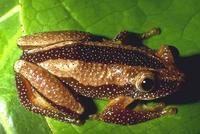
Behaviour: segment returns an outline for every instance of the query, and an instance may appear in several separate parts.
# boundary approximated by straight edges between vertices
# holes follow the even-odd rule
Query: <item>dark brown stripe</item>
[[[134,87],[130,85],[128,85],[120,86],[112,84],[113,85],[107,85],[95,86],[97,87],[88,85],[86,86],[80,83],[74,79],[72,78],[60,78],[62,82],[66,84],[70,88],[72,93],[77,94],[79,94],[83,96],[95,98],[104,99],[111,99],[122,95],[125,96],[132,96],[134,89],[133,89]]]
[[[35,63],[42,62],[49,59],[56,59],[60,58],[65,59],[79,60],[89,62],[101,63],[106,64],[119,64],[135,66],[139,66],[157,69],[164,68],[164,64],[159,61],[156,57],[147,55],[146,53],[140,52],[136,50],[131,50],[123,48],[109,47],[103,46],[87,45],[81,44],[77,44],[75,45],[65,46],[41,52],[31,53],[33,54],[24,53],[21,58],[30,62],[31,62]]]
[[[171,94],[175,92],[180,88],[181,84],[179,81],[165,80],[159,82],[155,89],[151,92],[142,92],[134,88],[136,87],[133,85],[128,84],[123,86],[115,85],[114,84],[110,85],[92,86],[88,85],[86,86],[80,83],[74,79],[72,78],[60,78],[62,82],[66,84],[72,91],[70,92],[74,92],[83,96],[95,98],[104,99],[111,99],[120,96],[129,96],[134,98],[135,99],[139,98],[139,99],[143,100],[151,98],[151,99],[154,98],[154,99],[166,96]]]
[[[157,87],[161,90],[167,89],[172,91],[175,92],[176,91],[182,86],[183,82],[184,81],[180,81],[174,80],[175,81],[171,80],[166,80],[168,79],[164,80],[161,80],[159,83],[159,87]]]

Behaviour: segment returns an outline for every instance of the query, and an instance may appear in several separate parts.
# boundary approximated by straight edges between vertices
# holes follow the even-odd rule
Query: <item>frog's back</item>
[[[81,42],[83,43],[78,43],[66,45],[59,47],[58,47],[51,49],[47,49],[41,50],[37,52],[32,53],[24,53],[24,54],[21,58],[34,63],[38,63],[51,59],[65,59],[78,60],[86,62],[94,63],[111,64],[117,64],[135,66],[140,66],[144,67],[157,69],[162,68],[164,68],[164,65],[160,60],[154,53],[155,52],[145,47],[141,48],[139,48],[128,46],[124,46],[120,45],[110,42]]]
[[[114,43],[110,41],[104,42],[84,42],[66,45],[54,48],[41,50],[37,52],[25,52],[21,58],[27,61],[31,62],[36,63],[44,68],[53,74],[57,76],[65,83],[73,89],[78,93],[88,97],[107,98],[113,98],[120,95],[124,95],[131,96],[134,87],[131,83],[136,74],[141,71],[148,70],[152,70],[165,68],[165,65],[161,61],[157,55],[151,50],[147,48],[139,48],[119,45]]]

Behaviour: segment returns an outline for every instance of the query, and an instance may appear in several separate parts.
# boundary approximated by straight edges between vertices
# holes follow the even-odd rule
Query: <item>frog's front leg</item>
[[[101,120],[109,123],[122,124],[124,125],[129,124],[135,124],[140,122],[144,122],[161,116],[163,115],[167,115],[176,113],[176,109],[174,108],[165,108],[161,106],[161,107],[150,108],[150,109],[148,108],[141,110],[134,111],[127,108],[126,107],[131,103],[134,101],[131,97],[120,96],[116,98],[110,101],[110,102],[106,108],[98,117]]]
[[[128,44],[134,45],[132,44],[137,44],[135,45],[139,44],[141,45],[143,40],[147,39],[156,35],[159,35],[161,32],[160,28],[152,28],[152,29],[146,32],[142,33],[136,33],[125,31],[119,33],[114,39],[114,41],[119,41],[123,44],[130,45]]]
[[[64,121],[72,123],[80,123],[80,117],[84,110],[83,106],[78,102],[72,94],[57,78],[41,67],[38,66],[29,62],[22,60],[18,60],[15,64],[14,68],[16,73],[16,83],[21,103],[29,110],[43,115],[58,119]]]

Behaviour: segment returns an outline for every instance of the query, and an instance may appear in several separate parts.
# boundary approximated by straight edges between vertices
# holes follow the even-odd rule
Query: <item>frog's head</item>
[[[137,74],[134,79],[135,91],[134,89],[133,97],[142,100],[149,100],[164,97],[168,95],[172,94],[178,90],[179,90],[182,85],[184,81],[184,74],[179,71],[176,66],[174,62],[173,56],[171,50],[166,46],[162,46],[155,54],[155,55],[164,66],[163,68],[157,69],[150,68],[146,69],[141,69]]]

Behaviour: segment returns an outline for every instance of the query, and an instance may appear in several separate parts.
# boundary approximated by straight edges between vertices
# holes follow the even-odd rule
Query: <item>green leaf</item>
[[[17,5],[18,1],[16,0],[9,0],[9,2],[6,0],[1,0],[0,3],[0,10],[1,8],[0,15],[1,17],[9,12],[10,9]]]
[[[18,134],[35,133],[50,133],[59,134],[68,133],[72,134],[89,133],[89,134],[96,133],[133,133],[137,134],[148,133],[161,134],[165,133],[190,134],[198,134],[200,130],[199,124],[200,120],[200,105],[197,85],[198,85],[199,64],[200,38],[199,39],[200,31],[200,0],[181,0],[128,0],[70,0],[20,0],[19,3],[15,0],[10,0],[9,3],[5,0],[0,1],[0,91],[0,133]],[[85,124],[81,126],[65,123],[48,118],[43,117],[25,110],[19,103],[16,90],[14,77],[13,66],[14,62],[18,59],[21,54],[21,50],[16,46],[16,39],[22,35],[27,34],[31,34],[36,32],[66,30],[78,30],[85,31],[112,38],[119,32],[126,30],[136,32],[143,32],[148,30],[153,27],[161,27],[162,31],[161,35],[145,41],[145,44],[152,48],[159,48],[161,44],[169,44],[174,46],[180,51],[180,55],[186,58],[181,66],[187,73],[191,79],[188,85],[181,91],[179,96],[175,94],[176,99],[167,101],[178,107],[178,114],[171,116],[166,116],[146,122],[135,125],[125,126],[110,124],[93,120],[87,120]],[[100,112],[107,103],[107,101],[95,100]]]
[[[6,13],[0,17],[0,122],[1,126],[0,129],[0,133],[15,134],[20,134],[33,133],[31,134],[40,133],[42,134],[51,133],[51,131],[46,121],[43,117],[39,116],[38,116],[27,111],[20,105],[16,90],[14,77],[13,66],[14,62],[18,59],[21,54],[21,51],[17,48],[16,44],[16,40],[20,35],[21,37],[21,29],[19,19],[19,15],[20,7],[16,5],[10,9],[10,11],[8,8]],[[4,10],[2,10],[2,14]],[[5,1],[4,4],[6,4]]]
[[[0,126],[0,133],[2,134],[6,134],[4,129],[1,123]]]

